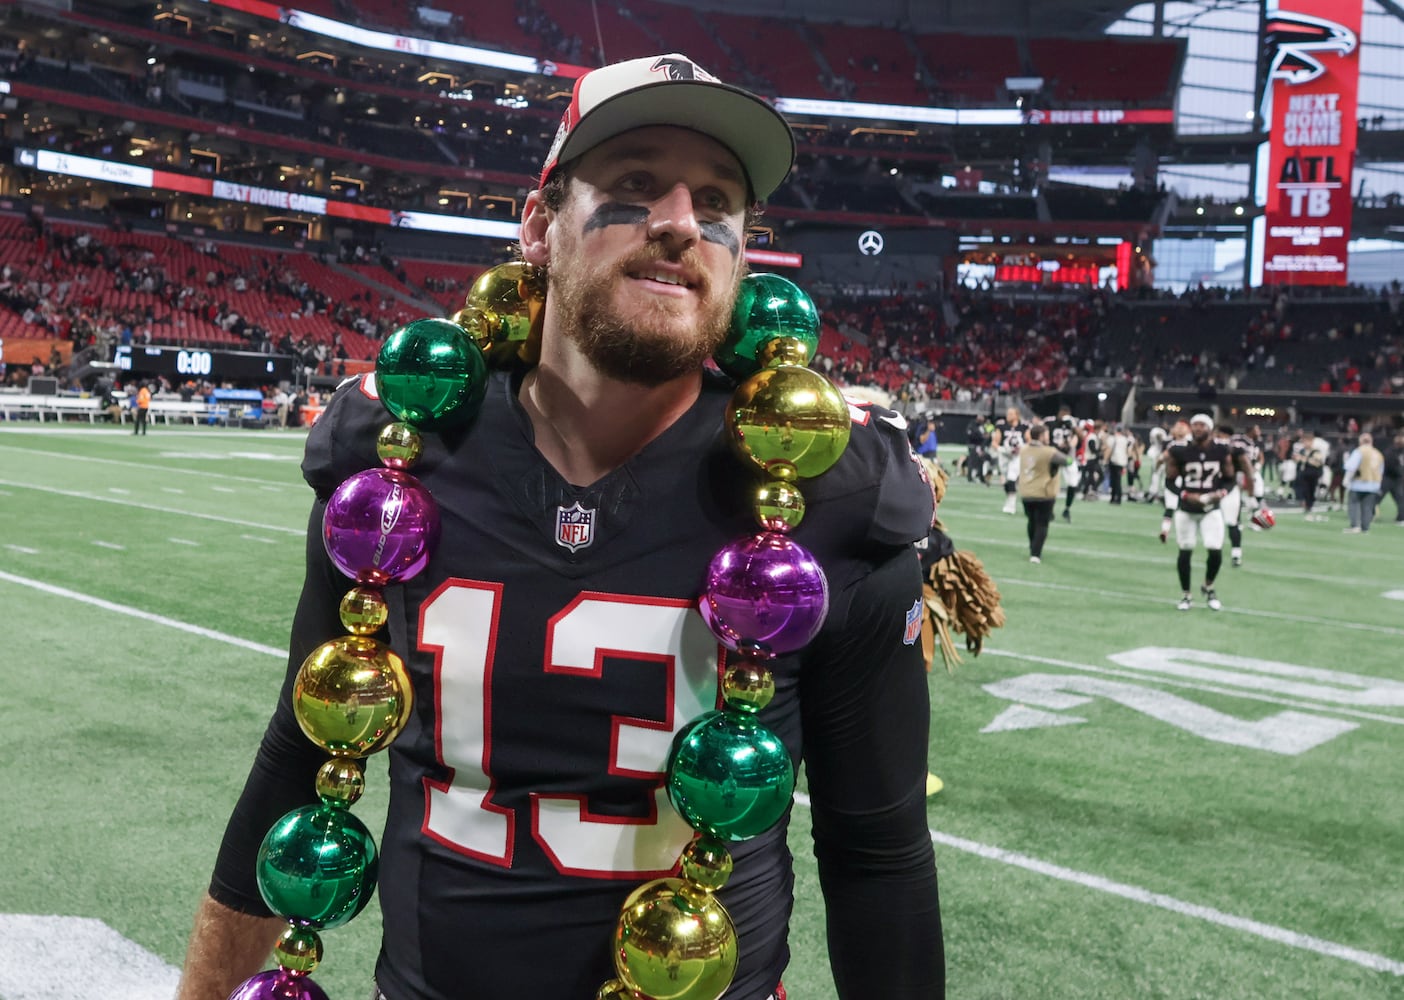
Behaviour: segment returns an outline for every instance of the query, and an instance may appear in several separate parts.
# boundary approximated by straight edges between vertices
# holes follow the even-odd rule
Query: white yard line
[[[934,843],[983,858],[1178,914],[1257,936],[1292,948],[1313,952],[1359,965],[1371,970],[1404,977],[1404,962],[1273,925],[1227,913],[1223,911],[1041,860],[1027,855],[933,830],[928,831]],[[809,796],[797,792],[795,797],[796,803],[809,807]]]
[[[0,580],[55,596],[80,602],[118,614],[134,618],[282,659],[287,657],[287,650],[256,643],[200,626],[144,611],[137,608],[6,572],[0,570]]]
[[[85,465],[100,464],[122,467],[138,470],[146,477],[155,472],[197,476],[202,479],[218,479],[230,481],[273,486],[281,489],[285,484],[271,483],[267,480],[208,471],[201,468],[189,468],[107,458],[65,454],[56,452],[39,452],[29,448],[21,448],[10,445],[0,445],[0,450],[51,459],[63,459],[80,462]]]
[[[1174,588],[1169,589],[1166,594],[1153,595],[1139,592],[1117,591],[1002,576],[995,581],[1000,586],[1008,585],[1023,586],[1085,594],[1149,606],[1167,608],[1173,604]],[[1221,613],[1235,614],[1309,624],[1394,635],[1404,635],[1404,628],[1400,628],[1374,624],[1237,607],[1226,603]]]
[[[10,486],[19,489],[32,490],[89,501],[108,503],[150,511],[219,522],[245,527],[300,536],[305,534],[305,527],[294,528],[263,524],[239,519],[160,506],[82,492],[1,480],[0,485]]]

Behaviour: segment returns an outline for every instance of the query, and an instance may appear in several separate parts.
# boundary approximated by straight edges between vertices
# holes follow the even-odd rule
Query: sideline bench
[[[51,415],[56,422],[86,417],[89,423],[95,423],[108,416],[98,397],[51,396],[20,394],[0,394],[0,418],[10,420],[34,418],[44,423]],[[149,417],[153,423],[159,421],[167,423],[188,420],[195,425],[212,416],[227,418],[227,410],[215,408],[203,401],[186,402],[178,399],[153,399],[149,409]],[[133,417],[129,402],[121,399],[117,408],[118,423],[126,424]]]

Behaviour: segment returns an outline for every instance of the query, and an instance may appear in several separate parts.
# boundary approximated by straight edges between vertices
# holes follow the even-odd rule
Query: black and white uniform
[[[1174,507],[1174,528],[1179,549],[1192,551],[1198,538],[1202,538],[1206,550],[1222,549],[1225,536],[1225,520],[1220,501],[1200,501],[1196,495],[1222,490],[1227,491],[1234,485],[1235,456],[1227,440],[1211,439],[1200,445],[1192,439],[1188,442],[1172,444],[1167,453],[1175,462],[1179,473],[1174,483],[1167,483],[1167,506]]]
[[[637,456],[589,487],[571,486],[541,457],[517,397],[522,372],[493,372],[480,414],[464,430],[424,435],[425,454],[411,473],[430,489],[442,514],[442,540],[423,573],[385,591],[391,615],[384,638],[403,657],[414,686],[413,717],[388,752],[390,798],[378,877],[384,929],[376,977],[387,1000],[437,1000],[590,997],[614,975],[609,946],[623,899],[644,880],[672,873],[692,832],[672,810],[663,785],[670,744],[681,726],[718,704],[718,675],[726,657],[695,608],[707,563],[723,544],[755,532],[747,487],[754,477],[730,451],[722,426],[733,385],[709,375],[697,403]],[[833,967],[842,997],[924,998],[944,994],[938,888],[924,800],[930,710],[919,633],[922,580],[912,542],[928,537],[933,499],[895,413],[854,403],[851,443],[833,470],[802,485],[808,512],[793,537],[815,555],[827,574],[831,601],[824,629],[802,652],[771,660],[777,695],[760,716],[806,768]],[[343,634],[337,604],[352,584],[332,566],[319,537],[327,497],[347,476],[376,465],[375,435],[389,420],[368,376],[343,385],[309,435],[302,471],[317,495],[308,531],[306,582],[296,611],[287,680],[221,848],[210,890],[215,899],[242,912],[267,914],[253,877],[259,843],[278,816],[314,800],[313,775],[326,756],[301,733],[289,701],[301,660],[322,642]],[[757,1000],[771,996],[786,966],[793,879],[785,823],[731,848],[736,871],[719,896],[734,920],[740,940],[739,967],[727,998]],[[889,950],[886,961],[869,957],[877,943]]]
[[[1021,421],[1011,424],[1005,419],[1000,419],[995,425],[1001,437],[998,451],[1002,477],[1005,483],[1005,491],[1012,493],[1016,489],[1019,472],[1017,457],[1026,440],[1030,424]]]
[[[1070,417],[1063,418],[1055,417],[1047,423],[1051,444],[1060,451],[1069,457],[1069,461],[1062,469],[1064,484],[1066,488],[1076,488],[1080,483],[1080,469],[1076,459],[1076,453],[1079,441],[1078,422]]]
[[[1263,483],[1258,469],[1259,449],[1250,437],[1242,434],[1234,434],[1226,441],[1239,464],[1233,473],[1233,487],[1221,503],[1226,526],[1236,526],[1240,525],[1245,495],[1255,498],[1262,496]],[[1245,467],[1252,470],[1251,476],[1244,475],[1240,470]]]

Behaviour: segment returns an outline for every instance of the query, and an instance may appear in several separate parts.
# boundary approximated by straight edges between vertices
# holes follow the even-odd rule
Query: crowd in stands
[[[1404,296],[1397,281],[1382,291],[1312,287],[1232,293],[1217,289],[1195,289],[1179,297],[1125,297],[1118,301],[1096,369],[1086,374],[1112,375],[1155,388],[1195,386],[1206,399],[1223,390],[1247,389],[1390,394],[1404,393]]]
[[[1223,390],[1288,388],[1305,392],[1404,393],[1404,295],[1398,282],[1382,292],[1310,289],[1242,294],[1207,288],[1164,297],[1102,289],[1045,297],[963,288],[946,293],[920,286],[873,290],[819,288],[814,297],[823,322],[819,364],[842,387],[878,389],[909,413],[958,403],[987,413],[1001,396],[1056,392],[1071,375],[1115,378],[1153,388],[1194,386],[1207,401]],[[174,344],[274,352],[298,357],[304,369],[330,374],[345,370],[347,362],[371,360],[385,334],[412,317],[456,311],[479,268],[443,262],[398,260],[376,243],[348,243],[338,254],[348,267],[420,293],[422,308],[410,308],[369,283],[347,284],[335,295],[316,285],[316,260],[308,254],[232,253],[229,246],[159,237],[180,249],[161,254],[130,236],[6,217],[0,226],[0,304],[14,322],[71,342],[75,354],[106,360],[118,344]],[[43,358],[10,368],[8,385],[46,369]],[[62,357],[51,356],[46,370],[66,375]],[[299,316],[323,321],[315,332],[301,325]],[[263,302],[255,322],[250,302]]]

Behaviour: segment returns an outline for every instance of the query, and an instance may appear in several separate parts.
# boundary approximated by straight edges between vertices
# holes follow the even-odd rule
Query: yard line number
[[[1046,725],[1064,725],[1085,720],[1071,716],[1048,715],[1025,708],[1030,705],[1058,711],[1079,707],[1101,697],[1208,740],[1286,755],[1299,755],[1358,727],[1358,723],[1330,716],[1290,710],[1251,720],[1218,711],[1150,685],[1077,674],[1037,673],[1027,674],[982,685],[989,694],[1017,703],[987,727],[986,732]],[[1361,707],[1404,707],[1404,682],[1202,650],[1171,647],[1142,647],[1107,657],[1118,665],[1147,675],[1218,684],[1249,691],[1317,701],[1326,712],[1330,705]]]

